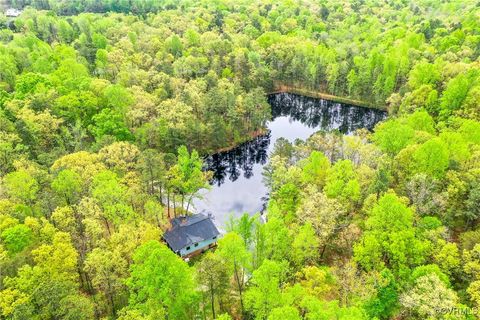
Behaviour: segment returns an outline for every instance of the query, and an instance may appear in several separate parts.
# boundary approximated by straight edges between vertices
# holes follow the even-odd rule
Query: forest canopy
[[[262,320],[381,319],[474,319],[480,304],[480,24],[478,1],[270,0],[123,0],[12,0],[10,5],[23,10],[15,19],[0,13],[0,319],[258,319]],[[270,190],[265,222],[257,215],[246,214],[230,221],[216,249],[186,263],[161,241],[171,216],[192,213],[192,202],[207,185],[211,175],[203,170],[202,156],[232,147],[264,133],[272,114],[266,96],[281,89],[293,92],[321,92],[389,111],[389,117],[372,131],[360,130],[351,135],[320,131],[305,141],[278,141],[263,176]]]

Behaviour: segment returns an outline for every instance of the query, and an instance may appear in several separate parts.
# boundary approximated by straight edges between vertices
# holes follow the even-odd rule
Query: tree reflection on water
[[[288,117],[293,121],[298,121],[308,127],[326,131],[338,130],[342,133],[347,134],[361,128],[373,129],[374,125],[386,117],[386,113],[378,110],[343,104],[325,100],[312,98],[286,93],[281,93],[269,96],[268,100],[272,108],[272,120],[278,117]],[[271,140],[271,133],[269,129],[266,134],[255,138],[250,141],[246,142],[231,150],[211,155],[205,159],[205,169],[214,172],[210,184],[219,186],[223,184],[227,178],[231,181],[235,181],[242,175],[248,179],[254,175],[254,164],[266,164],[270,150]],[[288,128],[284,128],[286,137],[288,135]]]

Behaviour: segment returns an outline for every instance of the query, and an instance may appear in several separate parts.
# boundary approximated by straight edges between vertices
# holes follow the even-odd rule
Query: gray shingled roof
[[[210,217],[202,214],[196,214],[191,216],[175,218],[171,221],[172,225],[172,229],[166,232],[163,237],[172,250],[176,252],[185,247],[207,239],[211,239],[220,234]]]

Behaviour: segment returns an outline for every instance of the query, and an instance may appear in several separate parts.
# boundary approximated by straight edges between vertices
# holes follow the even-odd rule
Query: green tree
[[[7,228],[1,232],[1,237],[2,241],[9,253],[14,254],[20,252],[28,246],[32,242],[33,238],[32,230],[27,226],[23,224],[17,224],[17,225]]]
[[[375,143],[379,146],[381,150],[391,155],[395,155],[409,144],[413,138],[414,134],[414,130],[410,126],[404,125],[400,123],[396,120],[389,120],[376,125],[375,132],[372,138]]]
[[[211,307],[211,312],[213,319],[216,319],[217,312],[216,305],[218,304],[221,312],[224,304],[228,287],[228,280],[229,282],[228,272],[226,265],[222,258],[218,255],[209,252],[203,257],[201,261],[196,264],[197,277],[201,292],[206,295]]]
[[[381,271],[378,281],[376,285],[376,294],[366,302],[365,307],[367,312],[371,318],[390,319],[395,313],[398,309],[399,299],[398,286],[393,275],[389,269],[385,269]]]
[[[335,198],[344,203],[355,204],[360,198],[360,187],[352,162],[349,160],[340,160],[335,163],[328,172],[326,182],[324,189],[325,194],[330,198]]]
[[[437,65],[425,61],[421,61],[414,66],[410,71],[409,76],[408,83],[410,87],[414,89],[426,84],[434,85],[441,79],[441,75]]]
[[[248,289],[245,293],[245,307],[254,314],[256,319],[266,319],[274,308],[279,307],[281,303],[281,294],[280,287],[284,280],[286,266],[281,263],[268,260],[264,260],[263,264],[256,270],[253,273]]]
[[[463,138],[468,142],[474,144],[480,144],[480,122],[468,119],[467,120],[463,120],[461,121],[461,125],[458,131],[459,131]]]
[[[187,214],[192,200],[200,189],[205,188],[208,186],[207,174],[202,171],[202,161],[197,151],[193,150],[190,154],[185,146],[178,147],[177,163],[169,169],[169,174],[172,179],[171,183],[180,196],[181,209]]]
[[[81,177],[75,172],[71,170],[66,169],[59,172],[56,178],[53,180],[51,185],[53,190],[61,197],[65,199],[65,202],[69,205],[73,204],[80,194],[82,188],[82,184]]]
[[[406,119],[407,124],[413,129],[419,131],[423,131],[427,132],[431,134],[435,134],[435,127],[434,129],[435,124],[433,119],[426,111],[420,110],[418,110],[413,113],[409,115]]]
[[[237,291],[242,313],[243,314],[245,309],[244,307],[243,296],[245,289],[245,276],[250,267],[251,255],[246,249],[244,240],[238,234],[231,232],[226,234],[219,240],[217,253],[225,260],[229,271],[229,275],[233,278],[233,282],[235,285],[235,290]]]
[[[40,187],[38,183],[35,178],[31,176],[28,172],[24,170],[14,172],[7,174],[4,178],[4,185],[7,193],[13,200],[22,202],[28,205],[32,205],[36,198]]]
[[[99,113],[93,116],[93,124],[89,128],[95,138],[99,141],[106,135],[113,136],[116,140],[121,141],[126,141],[132,139],[132,135],[125,123],[124,117],[119,113],[108,108],[105,108]]]
[[[389,266],[394,274],[407,275],[410,268],[424,262],[429,245],[428,243],[417,238],[414,225],[414,218],[412,210],[406,206],[404,201],[393,193],[387,193],[381,197],[369,211],[366,223],[366,229],[359,243],[354,246],[354,255],[356,260],[367,270],[382,270],[384,266]]]
[[[444,142],[439,138],[434,138],[429,140],[420,146],[413,154],[413,158],[412,158],[414,169],[416,173],[425,173],[433,177],[438,178],[442,178],[449,165],[449,154],[448,149]]]
[[[68,234],[56,231],[51,242],[41,245],[32,251],[34,266],[27,264],[21,267],[15,277],[5,279],[6,288],[0,294],[0,300],[3,315],[7,317],[16,317],[32,319],[53,319],[57,318],[68,319],[91,319],[93,315],[93,308],[90,302],[80,295],[75,282],[78,276],[77,271],[77,253],[72,245]],[[72,311],[81,308],[80,312],[73,317]]]
[[[118,306],[121,305],[122,297],[126,292],[126,289],[124,283],[128,273],[127,266],[127,262],[118,251],[112,251],[99,248],[95,248],[88,255],[85,261],[84,269],[90,276],[93,287],[101,293],[109,305],[110,310],[113,317],[116,317]]]
[[[461,108],[470,90],[475,84],[477,80],[478,76],[478,70],[471,70],[465,73],[461,73],[457,76],[449,81],[445,90],[441,98],[440,111],[440,115],[445,118],[449,117],[453,112]]]
[[[143,151],[140,155],[137,167],[140,170],[142,179],[143,180],[150,195],[157,195],[157,199],[163,204],[167,181],[166,180],[166,165],[164,159],[164,155],[159,153],[155,150],[151,149],[148,149]]]
[[[153,317],[159,319],[167,318],[180,319],[191,319],[196,313],[195,307],[197,302],[197,294],[195,290],[196,286],[194,280],[193,274],[189,266],[165,246],[157,241],[151,241],[144,244],[137,249],[133,257],[133,263],[131,266],[130,277],[127,281],[130,293],[129,309],[138,310],[141,315],[149,318]]]
[[[347,219],[347,209],[339,200],[328,198],[323,192],[313,189],[307,189],[302,204],[297,211],[298,219],[306,225],[312,225],[316,238],[305,239],[305,245],[312,245],[317,241],[320,248],[319,258],[322,258],[325,252],[327,247],[331,242],[332,238],[341,230]],[[315,257],[315,252],[305,253],[305,259],[311,254],[311,258]],[[297,239],[298,234],[295,238],[294,243],[300,244]],[[305,227],[305,232],[309,232],[309,227]],[[290,252],[295,253],[295,251]]]
[[[444,314],[441,310],[450,310],[456,307],[458,302],[458,298],[455,292],[449,288],[434,274],[430,274],[418,278],[415,282],[414,287],[402,295],[401,299],[401,303],[412,315],[416,319],[439,319],[444,318]]]
[[[104,170],[94,176],[91,188],[91,194],[101,207],[103,211],[103,219],[107,230],[109,234],[112,234],[116,226],[122,222],[134,218],[135,213],[129,203],[127,203],[126,195],[127,189],[125,185],[121,184],[116,174],[108,170]]]
[[[310,223],[306,223],[298,229],[293,238],[293,241],[291,249],[291,256],[293,263],[299,267],[305,265],[309,265],[315,263],[318,258],[319,254],[320,242],[315,233],[314,229]]]
[[[322,153],[317,151],[313,151],[303,164],[302,171],[302,180],[308,184],[313,183],[317,185],[321,188],[324,186],[327,174],[330,167],[330,163],[327,157]]]
[[[296,308],[289,306],[283,306],[285,307],[281,307],[273,309],[270,313],[268,317],[268,320],[284,319],[285,320],[300,320],[302,319],[300,315],[298,310]]]

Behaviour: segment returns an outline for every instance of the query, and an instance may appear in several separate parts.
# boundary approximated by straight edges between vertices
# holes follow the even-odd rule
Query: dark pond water
[[[194,200],[194,205],[197,212],[211,213],[219,227],[223,227],[231,214],[238,216],[246,212],[253,214],[261,211],[264,207],[268,191],[262,180],[262,172],[277,139],[284,138],[292,142],[298,139],[305,140],[314,133],[321,130],[329,131],[337,130],[347,135],[360,128],[372,129],[376,123],[386,118],[386,113],[382,111],[360,107],[286,93],[281,93],[269,96],[268,100],[272,108],[272,119],[268,124],[268,132],[264,135],[242,144],[232,150],[212,155],[205,159],[206,169],[212,171],[211,189],[202,191],[203,199]]]

